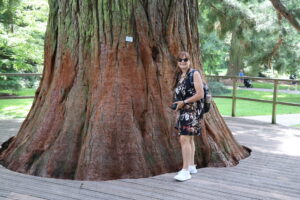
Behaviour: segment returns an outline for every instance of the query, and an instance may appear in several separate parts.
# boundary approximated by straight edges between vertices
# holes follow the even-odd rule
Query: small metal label
[[[128,42],[133,42],[133,37],[129,36],[126,36],[126,37],[125,41]]]

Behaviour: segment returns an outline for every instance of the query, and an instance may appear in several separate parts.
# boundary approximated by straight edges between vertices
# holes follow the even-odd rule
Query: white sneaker
[[[189,171],[185,169],[181,169],[183,170],[180,170],[176,176],[173,178],[176,179],[178,181],[185,181],[192,178],[191,177],[191,176]]]
[[[188,169],[191,175],[192,174],[196,174],[197,172],[196,165],[189,165]]]

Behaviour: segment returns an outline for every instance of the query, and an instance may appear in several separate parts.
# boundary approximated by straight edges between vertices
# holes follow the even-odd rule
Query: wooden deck
[[[240,143],[249,147],[253,150],[250,157],[241,161],[238,166],[227,168],[201,168],[198,174],[192,176],[191,180],[184,182],[177,182],[173,180],[174,173],[165,174],[149,178],[133,179],[126,179],[110,181],[101,181],[97,182],[87,181],[75,181],[44,178],[26,175],[10,171],[0,166],[0,199],[9,200],[42,200],[46,199],[57,200],[94,200],[105,199],[109,200],[120,199],[135,199],[142,200],[150,199],[191,200],[212,199],[219,200],[228,199],[232,200],[257,199],[269,199],[292,200],[300,200],[300,129],[281,126],[251,120],[234,118],[225,118],[228,124],[236,138]],[[0,120],[0,142],[3,142],[11,136],[16,134],[21,124],[22,120]]]

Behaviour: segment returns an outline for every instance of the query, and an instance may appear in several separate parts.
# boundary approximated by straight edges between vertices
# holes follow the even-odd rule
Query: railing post
[[[277,99],[278,85],[278,81],[276,80],[274,80],[274,87],[273,96],[273,100],[272,105],[273,103],[272,112],[272,124],[276,124],[276,115]]]
[[[236,115],[236,95],[237,83],[237,79],[235,78],[231,79],[233,80],[233,84],[232,99],[232,117],[235,117]]]

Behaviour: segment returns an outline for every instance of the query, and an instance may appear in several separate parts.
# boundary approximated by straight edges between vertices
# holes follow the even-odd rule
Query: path
[[[0,200],[7,200],[17,199],[22,200],[97,200],[105,199],[110,200],[131,199],[146,200],[150,199],[191,200],[240,200],[253,199],[296,200],[300,200],[300,149],[299,145],[300,141],[300,128],[294,128],[246,119],[227,117],[225,120],[233,132],[233,134],[240,144],[248,146],[252,149],[252,153],[250,157],[241,161],[238,166],[226,168],[201,168],[198,174],[194,175],[191,180],[184,182],[177,182],[173,180],[174,173],[170,173],[147,178],[133,179],[127,179],[108,181],[77,181],[46,178],[31,176],[14,172],[0,166]],[[16,134],[21,124],[22,120],[0,120],[0,142],[4,141],[11,136]]]

